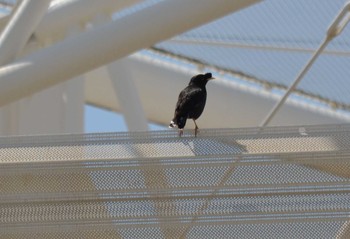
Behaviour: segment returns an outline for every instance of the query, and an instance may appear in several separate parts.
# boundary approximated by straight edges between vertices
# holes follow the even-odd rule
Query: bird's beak
[[[212,77],[207,80],[214,80],[216,78]]]

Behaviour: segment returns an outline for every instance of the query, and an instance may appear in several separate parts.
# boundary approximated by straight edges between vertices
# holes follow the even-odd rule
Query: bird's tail
[[[175,120],[172,120],[169,125],[169,128],[173,128],[178,126],[177,125],[174,121]]]

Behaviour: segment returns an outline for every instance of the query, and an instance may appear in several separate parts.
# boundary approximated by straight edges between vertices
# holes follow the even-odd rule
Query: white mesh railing
[[[145,133],[119,133],[49,136],[35,136],[0,138],[0,238],[349,238],[350,196],[350,125],[290,127],[235,129],[223,129],[201,130],[200,135],[195,139],[190,131],[186,131],[184,137],[179,138],[176,131],[161,131]]]

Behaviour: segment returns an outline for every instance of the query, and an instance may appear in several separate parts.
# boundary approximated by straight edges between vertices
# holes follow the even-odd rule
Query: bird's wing
[[[192,109],[199,103],[203,100],[203,95],[205,98],[205,92],[200,88],[196,88],[186,87],[179,95],[177,104],[176,105],[175,114],[177,115],[181,114],[182,115],[187,115],[191,109]]]

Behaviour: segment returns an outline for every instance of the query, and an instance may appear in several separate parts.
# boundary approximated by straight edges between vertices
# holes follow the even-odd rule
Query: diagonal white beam
[[[50,4],[51,0],[23,0],[20,4],[16,9],[10,20],[4,29],[0,37],[0,65],[8,64],[14,60],[23,49],[32,34],[45,14]]]
[[[134,14],[129,15],[123,18],[118,21],[69,39],[46,49],[44,49],[25,57],[20,60],[0,69],[0,106],[4,105],[30,95],[54,85],[82,74],[88,71],[126,56],[133,52],[150,46],[160,41],[164,40],[218,18],[243,8],[260,1],[261,0],[238,0],[233,2],[230,0],[194,0],[190,1],[184,0],[168,0],[159,3]]]
[[[49,9],[48,13],[40,24],[35,32],[35,36],[41,41],[55,41],[57,38],[65,36],[68,28],[75,25],[79,24],[83,24],[93,18],[98,14],[111,14],[121,9],[125,8],[142,1],[143,0],[97,0],[57,0],[52,2],[52,4]]]
[[[53,0],[46,15],[44,15],[43,19],[36,28],[35,33],[36,39],[41,42],[50,43],[54,42],[59,39],[65,37],[70,28],[79,25],[83,25],[99,14],[111,14],[125,8],[142,1],[143,0],[98,0],[100,1],[92,0]],[[6,16],[0,19],[0,29],[4,28],[11,16]]]
[[[10,19],[2,32],[0,38],[0,65],[11,63],[20,54],[39,23],[45,14],[50,4],[50,0],[23,0],[16,6],[9,18]],[[0,109],[0,133],[10,134],[16,132],[16,117],[18,114],[18,107],[9,105]]]
[[[100,79],[105,78],[111,82],[114,89],[115,94],[122,108],[122,111],[125,122],[129,131],[148,131],[148,124],[139,94],[138,90],[134,83],[134,78],[133,73],[134,69],[125,61],[127,59],[121,59],[109,64],[105,67],[101,67],[87,74],[88,78],[96,76]],[[100,16],[102,17],[94,19],[93,24],[96,26],[107,22],[111,19],[105,16]]]
[[[129,131],[147,131],[148,127],[147,120],[145,114],[139,94],[135,85],[132,73],[132,69],[129,68],[127,63],[123,59],[108,65],[107,68],[109,75],[111,81],[117,96],[119,102],[120,102],[125,121],[127,125]]]

